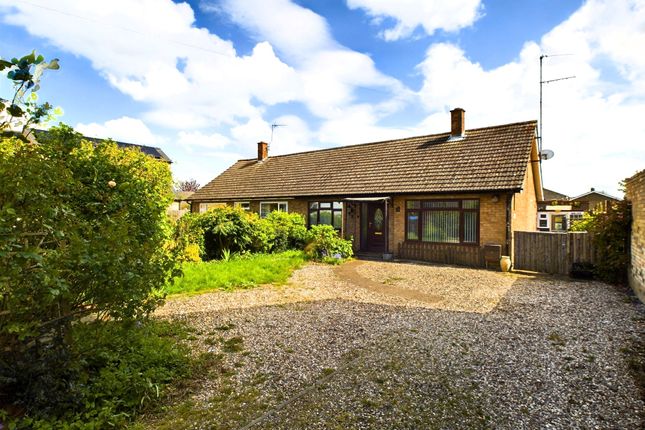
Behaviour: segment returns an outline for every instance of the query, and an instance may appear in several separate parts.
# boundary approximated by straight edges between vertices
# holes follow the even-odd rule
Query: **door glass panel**
[[[384,218],[383,211],[379,208],[377,208],[374,212],[374,217],[373,222],[374,230],[379,232],[383,230]]]

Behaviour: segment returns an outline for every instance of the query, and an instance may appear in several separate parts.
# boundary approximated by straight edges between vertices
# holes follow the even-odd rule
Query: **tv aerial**
[[[558,81],[566,80],[575,78],[575,75],[553,79],[547,80],[543,80],[543,62],[544,58],[550,57],[565,56],[570,56],[574,54],[542,54],[539,58],[539,82],[540,86],[539,91],[539,135],[538,139],[539,145],[540,160],[542,160],[543,128],[543,85],[551,83]],[[551,157],[553,156],[553,152],[551,151],[552,154]],[[550,158],[543,158],[548,160]]]
[[[271,126],[271,140],[270,138],[269,146],[271,145],[273,141],[273,137],[275,128],[280,127],[284,127],[288,126],[286,124],[282,124],[272,123]]]

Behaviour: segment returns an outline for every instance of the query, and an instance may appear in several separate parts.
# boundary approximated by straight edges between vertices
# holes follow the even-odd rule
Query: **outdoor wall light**
[[[499,200],[499,196],[497,195],[493,195],[493,196],[491,200],[493,203],[497,203]]]

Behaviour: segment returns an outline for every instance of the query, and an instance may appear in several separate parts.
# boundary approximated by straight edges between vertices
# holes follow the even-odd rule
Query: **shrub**
[[[15,423],[20,428],[108,428],[125,426],[134,414],[150,408],[153,400],[163,395],[165,387],[175,379],[188,376],[191,370],[190,351],[179,340],[187,335],[187,328],[177,323],[147,321],[142,323],[124,322],[77,324],[71,332],[75,344],[74,353],[76,358],[66,370],[72,377],[67,379],[75,382],[66,386],[66,390],[56,390],[64,395],[56,399],[57,408],[52,407],[53,402],[50,398],[50,387],[39,385],[28,385],[24,388],[31,397],[33,408]],[[51,379],[52,384],[60,384],[60,379]],[[46,367],[43,362],[42,372],[49,373]]]
[[[178,262],[195,262],[200,261],[204,255],[204,232],[200,222],[200,218],[199,214],[193,213],[187,213],[175,222],[173,238],[173,248],[177,256]]]
[[[303,249],[307,236],[307,230],[303,216],[297,213],[290,213],[275,211],[269,214],[266,219],[271,225],[275,233],[273,252],[280,252],[295,249]]]
[[[249,221],[251,225],[251,240],[250,251],[258,253],[268,253],[275,251],[276,235],[276,231],[272,222],[268,219],[262,219],[256,214],[252,213],[248,213]]]
[[[572,231],[588,231],[592,236],[592,240],[596,253],[595,275],[603,281],[616,284],[623,284],[627,282],[627,272],[630,258],[629,251],[631,212],[629,202],[625,200],[608,205],[606,212],[598,212],[586,215],[572,226]]]
[[[248,251],[252,244],[252,228],[251,219],[248,213],[241,209],[226,206],[208,211],[198,216],[198,223],[203,232],[204,254],[206,260],[219,259],[224,255],[225,250],[232,253],[240,253]]]
[[[310,258],[326,261],[330,258],[336,260],[347,258],[353,255],[352,241],[341,238],[336,230],[331,225],[313,225],[308,233],[308,242],[305,251]]]
[[[32,144],[13,138],[0,140],[0,289],[0,395],[10,396],[10,402],[20,402],[32,411],[39,396],[28,394],[45,390],[47,400],[54,403],[66,397],[69,386],[77,383],[74,369],[75,339],[70,333],[74,324],[91,315],[99,319],[125,320],[142,317],[154,309],[162,298],[156,291],[176,273],[177,268],[170,246],[171,227],[165,212],[172,199],[170,166],[133,149],[120,149],[113,143],[94,145],[68,127],[54,129],[38,144]]]
[[[300,215],[295,213],[273,212],[263,219],[254,213],[247,212],[238,208],[222,207],[213,209],[201,214],[187,214],[176,222],[174,237],[174,244],[181,261],[194,261],[195,247],[199,249],[200,256],[205,260],[221,259],[226,255],[253,252],[259,253],[282,252],[288,250],[302,249],[305,243],[307,235],[304,218]]]

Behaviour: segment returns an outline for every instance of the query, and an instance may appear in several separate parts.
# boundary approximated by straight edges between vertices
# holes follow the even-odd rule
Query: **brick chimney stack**
[[[258,154],[257,159],[258,161],[262,161],[268,158],[268,143],[261,141],[262,142],[258,142]]]
[[[465,110],[461,108],[456,108],[450,111],[451,115],[451,137],[463,137],[465,134]]]

